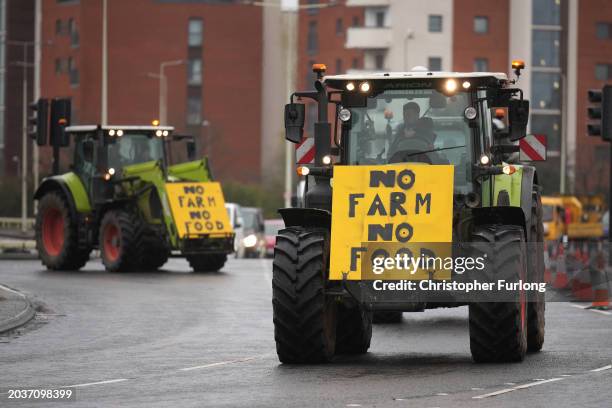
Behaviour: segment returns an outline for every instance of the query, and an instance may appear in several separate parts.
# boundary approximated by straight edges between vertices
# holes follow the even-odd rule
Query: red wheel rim
[[[54,208],[46,210],[43,216],[42,229],[42,239],[44,248],[48,255],[53,256],[59,255],[63,247],[65,238],[64,235],[64,218],[62,212],[57,209]]]
[[[120,234],[119,230],[117,226],[113,224],[108,224],[105,228],[103,236],[103,248],[105,257],[110,261],[115,261],[119,257],[120,249]]]

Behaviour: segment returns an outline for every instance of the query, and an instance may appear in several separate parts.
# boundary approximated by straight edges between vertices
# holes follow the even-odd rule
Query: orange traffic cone
[[[566,288],[569,282],[568,279],[566,267],[566,259],[563,246],[563,243],[560,243],[557,257],[556,268],[555,280],[553,282],[553,287],[557,289],[561,289]]]
[[[588,308],[606,310],[610,309],[610,299],[609,282],[607,278],[605,260],[603,253],[600,249],[597,255],[596,268],[594,268],[593,279],[593,296],[594,294],[592,305]]]

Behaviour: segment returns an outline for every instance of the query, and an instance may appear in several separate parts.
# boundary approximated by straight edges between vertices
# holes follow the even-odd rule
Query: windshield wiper
[[[404,159],[408,157],[414,156],[416,155],[423,154],[440,151],[447,150],[455,149],[459,148],[466,147],[465,145],[459,145],[461,146],[456,146],[450,147],[440,148],[424,151],[417,152],[413,153],[403,156]]]

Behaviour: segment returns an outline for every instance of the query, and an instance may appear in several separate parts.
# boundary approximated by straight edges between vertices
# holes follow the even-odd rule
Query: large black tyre
[[[148,271],[154,271],[158,269],[166,263],[170,254],[170,250],[169,246],[163,237],[160,236],[153,231],[148,231],[143,238],[143,258],[141,264],[142,269]]]
[[[78,221],[71,216],[68,203],[64,195],[60,192],[51,191],[39,199],[35,225],[36,247],[42,263],[50,270],[79,270],[89,260],[90,248],[79,248],[77,231]]]
[[[542,210],[540,193],[536,189],[532,194],[531,228],[530,230],[529,249],[529,282],[544,283],[544,253],[543,242],[544,238],[542,218]],[[540,351],[543,347],[545,335],[545,293],[535,292],[535,294],[531,294],[527,306],[527,333],[528,351],[535,352]]]
[[[117,272],[123,272],[143,269],[143,265],[145,242],[146,225],[136,210],[127,209],[116,209],[110,210],[104,214],[101,221],[99,231],[99,241],[100,254],[103,263],[108,271]]]
[[[227,254],[198,254],[196,255],[187,255],[186,258],[192,268],[195,272],[214,272],[218,271],[223,268],[227,260]]]
[[[469,321],[470,347],[473,359],[477,362],[506,362],[523,361],[527,348],[526,301],[524,292],[516,292],[516,301],[506,302],[501,302],[494,299],[485,299],[481,302],[474,302],[469,305]],[[523,229],[519,227],[506,225],[488,225],[475,227],[471,240],[476,243],[482,243],[486,245],[486,255],[484,259],[485,267],[482,272],[487,275],[487,281],[496,283],[499,278],[509,282],[517,282],[521,279],[525,281],[527,267],[525,241]]]
[[[337,306],[335,300],[324,293],[328,268],[329,234],[326,229],[291,227],[278,232],[274,254],[272,287],[273,291],[273,319],[277,354],[280,361],[284,363],[320,363],[327,362],[334,356],[336,339],[336,318]]]
[[[335,352],[338,354],[363,354],[367,352],[370,346],[372,334],[372,312],[366,310],[357,306],[350,308],[342,304],[338,306],[337,314],[336,341]]]
[[[378,324],[392,324],[401,323],[403,319],[403,312],[399,311],[375,311],[373,314],[373,323]]]

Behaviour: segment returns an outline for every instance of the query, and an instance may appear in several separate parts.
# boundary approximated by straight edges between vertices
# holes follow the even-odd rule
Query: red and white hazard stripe
[[[296,147],[296,160],[297,164],[314,164],[315,151],[314,142],[314,138],[310,137],[308,138],[304,138]]]
[[[519,154],[519,159],[522,161],[546,161],[546,135],[536,134],[532,134],[520,139],[519,144],[520,151]]]

